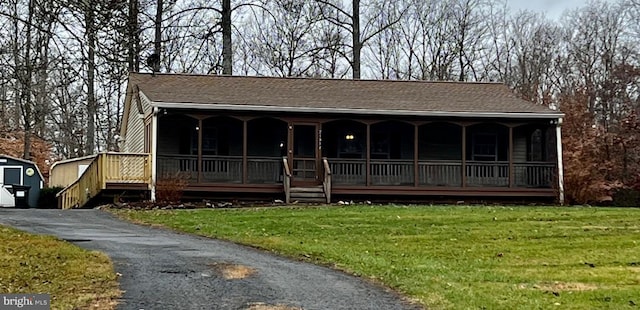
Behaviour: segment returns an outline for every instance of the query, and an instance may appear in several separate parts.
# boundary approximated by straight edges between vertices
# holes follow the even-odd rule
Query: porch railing
[[[446,186],[450,187],[461,186],[462,182],[462,162],[437,161],[418,161],[419,185],[434,186]]]
[[[492,162],[466,161],[466,174],[467,186],[486,186],[505,187],[509,185],[509,162]]]
[[[525,163],[514,163],[514,186],[519,187],[549,188],[552,187],[552,183],[555,178],[555,164],[543,162],[529,162]]]
[[[327,159],[332,175],[332,180],[334,184],[349,185],[366,185],[366,160],[362,159],[344,159],[330,158]]]
[[[413,186],[416,181],[414,160],[371,160],[368,170],[366,159],[353,159],[323,158],[323,170],[331,173],[330,177],[333,185],[367,185],[367,173],[369,173],[369,185],[378,186]],[[198,181],[198,169],[201,168],[201,182],[243,183],[243,161],[241,156],[204,156],[199,168],[197,156],[189,155],[158,155],[158,177],[171,176],[179,172],[193,183]],[[461,161],[432,161],[418,161],[417,174],[417,186],[433,186],[462,187],[463,166]],[[466,186],[509,187],[510,164],[505,161],[494,162],[474,161],[466,161],[464,172]],[[544,162],[521,162],[512,164],[512,186],[523,188],[552,188],[556,168],[554,163]],[[278,184],[285,181],[282,157],[264,157],[252,156],[247,158],[246,182],[254,184]]]
[[[238,183],[242,183],[242,156],[203,156],[202,163],[202,182],[215,182]]]
[[[241,156],[218,156],[208,155],[202,157],[202,182],[207,183],[242,183],[243,177],[243,160]],[[198,155],[157,155],[158,166],[157,169],[159,178],[168,177],[173,177],[178,174],[182,177],[187,178],[190,183],[198,183]],[[250,183],[278,183],[282,182],[281,162],[280,157],[260,157],[252,156],[247,158],[247,181]]]
[[[414,160],[394,160],[388,159],[386,160],[372,160],[370,169],[371,177],[371,185],[414,185]]]
[[[252,156],[247,158],[247,181],[250,183],[262,183],[269,184],[280,183],[284,181],[283,176],[282,157],[258,157]]]
[[[198,181],[198,159],[197,155],[159,155],[156,156],[157,164],[157,171],[158,179],[171,178],[178,176],[188,179],[189,182],[194,183]]]

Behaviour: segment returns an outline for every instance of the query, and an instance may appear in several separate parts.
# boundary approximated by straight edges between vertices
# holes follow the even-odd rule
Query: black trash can
[[[29,208],[29,191],[31,187],[32,186],[27,186],[23,185],[13,184],[10,191],[11,191],[15,199],[15,207],[18,208]]]

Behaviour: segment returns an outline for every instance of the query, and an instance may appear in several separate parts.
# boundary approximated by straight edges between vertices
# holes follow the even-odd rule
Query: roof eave
[[[364,109],[336,108],[302,107],[269,106],[257,105],[214,104],[208,103],[186,103],[164,102],[151,101],[152,106],[160,108],[183,109],[210,110],[254,111],[267,112],[288,112],[311,113],[326,113],[349,114],[372,115],[416,116],[447,117],[464,117],[487,118],[506,118],[529,119],[556,119],[564,117],[564,113],[549,111],[548,113],[540,112],[483,112],[461,111],[430,111],[400,110]]]

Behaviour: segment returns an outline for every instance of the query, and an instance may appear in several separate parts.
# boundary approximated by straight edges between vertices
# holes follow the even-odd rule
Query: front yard
[[[638,309],[640,305],[640,209],[541,207],[521,207],[391,206],[360,206],[297,208],[211,209],[171,211],[167,210],[141,211],[114,210],[121,216],[140,222],[159,224],[179,230],[251,245],[300,259],[327,265],[374,280],[395,289],[431,309]]]
[[[32,294],[36,293],[49,294],[51,298],[51,309],[115,309],[120,292],[112,264],[107,256],[95,251],[88,251],[53,237],[29,234],[12,228],[0,226],[0,294]]]

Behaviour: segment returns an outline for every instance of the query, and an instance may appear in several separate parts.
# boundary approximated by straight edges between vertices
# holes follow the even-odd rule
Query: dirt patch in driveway
[[[229,280],[244,279],[254,274],[255,273],[255,269],[242,265],[233,264],[227,263],[213,263],[211,266],[222,275],[225,279]]]
[[[256,304],[252,304],[245,310],[301,310],[302,308],[297,307],[293,307],[285,305],[270,305],[262,303],[254,303]]]

